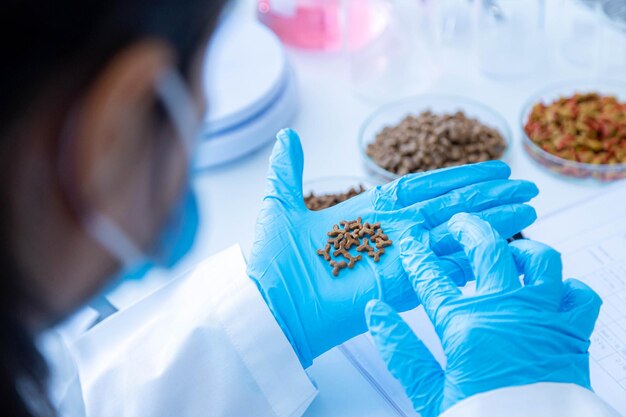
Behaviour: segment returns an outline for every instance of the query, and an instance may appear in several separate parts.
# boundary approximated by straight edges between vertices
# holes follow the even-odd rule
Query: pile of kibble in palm
[[[492,160],[501,158],[507,145],[501,133],[497,130],[480,122],[476,119],[468,117],[462,112],[451,114],[437,114],[427,111],[416,116],[409,115],[396,125],[386,127],[378,133],[374,142],[368,145],[366,153],[376,164],[388,171],[399,175]]]
[[[351,221],[343,220],[333,226],[332,230],[327,233],[327,239],[323,248],[317,250],[317,254],[327,262],[333,275],[337,277],[342,269],[351,269],[365,256],[372,258],[372,262],[379,262],[381,256],[385,255],[385,249],[393,243],[384,232],[380,223],[372,223],[364,222],[361,217]],[[317,195],[311,192],[305,199],[306,206],[311,210],[316,211],[331,207],[363,193],[366,189],[362,184],[343,193],[323,194]]]
[[[548,104],[540,103],[534,105],[524,127],[526,133],[529,139],[546,152],[564,159],[591,164],[615,164],[626,163],[626,102],[619,102],[615,96],[607,96],[594,93],[586,93],[560,98]]]
[[[366,256],[372,258],[373,262],[379,262],[381,256],[383,256],[387,247],[392,245],[393,243],[383,231],[381,223],[375,223],[363,222],[362,218],[360,217],[353,221],[343,220],[337,224],[333,225],[333,229],[327,233],[327,240],[323,249],[318,249],[317,254],[322,257],[329,265],[333,275],[337,277],[343,268],[351,269]]]
[[[305,203],[308,209],[314,211],[322,210],[333,206],[343,202],[364,192],[366,188],[362,185],[358,185],[357,187],[353,187],[343,193],[316,194],[312,192],[307,196],[305,198]]]

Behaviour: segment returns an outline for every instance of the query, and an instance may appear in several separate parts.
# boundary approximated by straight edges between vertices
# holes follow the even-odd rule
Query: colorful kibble
[[[626,163],[626,102],[619,102],[615,96],[606,96],[595,93],[586,93],[560,98],[548,104],[540,103],[534,105],[524,127],[525,132],[532,141],[544,151],[561,158],[582,163],[598,165],[610,165]]]

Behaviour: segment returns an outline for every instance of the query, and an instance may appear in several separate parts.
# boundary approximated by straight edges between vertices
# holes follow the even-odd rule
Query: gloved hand
[[[391,307],[381,301],[371,301],[366,308],[368,327],[380,353],[392,374],[401,382],[415,409],[424,417],[436,416],[461,400],[476,394],[499,388],[542,382],[574,383],[590,389],[588,346],[590,337],[601,305],[601,299],[586,285],[574,279],[562,281],[562,267],[559,253],[547,246],[530,240],[522,240],[507,244],[489,224],[470,214],[457,214],[449,223],[449,230],[464,248],[476,278],[476,295],[465,297],[440,268],[435,253],[414,239],[408,237],[401,242],[401,259],[420,300],[440,339],[447,359],[444,371],[425,346]]]
[[[256,238],[248,264],[248,274],[254,280],[305,368],[320,354],[367,330],[362,310],[370,299],[383,298],[400,310],[416,307],[418,301],[400,263],[398,247],[401,237],[410,234],[427,243],[438,255],[447,256],[441,263],[464,283],[464,271],[455,266],[460,246],[449,234],[445,222],[453,215],[461,211],[478,212],[505,235],[512,235],[532,223],[535,218],[534,209],[523,204],[538,193],[533,183],[506,180],[511,170],[502,162],[493,162],[404,177],[384,186],[374,188],[343,203],[325,210],[313,212],[306,208],[302,192],[303,153],[298,136],[291,129],[279,132],[271,159],[266,194],[257,223]],[[352,270],[344,269],[338,277],[334,277],[328,263],[315,252],[324,247],[328,238],[327,232],[342,220],[354,220],[361,216],[363,222],[380,222],[385,234],[394,242],[376,264],[366,255]]]

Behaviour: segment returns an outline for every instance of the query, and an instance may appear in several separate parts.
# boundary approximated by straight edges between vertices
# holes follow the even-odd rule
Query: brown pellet
[[[362,258],[362,256],[360,255],[358,255],[354,257],[351,257],[348,263],[348,268],[351,269],[352,269],[358,260],[359,262]]]
[[[333,268],[333,274],[334,276],[338,276],[341,269],[346,268],[348,264],[347,263],[346,261],[334,262],[336,261],[331,261],[331,265]]]
[[[344,233],[338,225],[334,225],[333,228],[334,229],[326,234],[331,237],[335,237],[339,235]]]
[[[372,257],[374,261],[375,262],[379,262],[380,258],[381,255],[385,253],[384,249],[380,249],[379,251],[373,251],[368,252],[368,256]]]
[[[385,247],[389,246],[393,243],[392,242],[391,240],[382,240],[378,239],[376,243],[376,248],[381,249]]]
[[[321,249],[317,250],[317,254],[321,256],[323,256],[326,261],[330,261],[331,260],[330,251],[331,245],[329,244],[327,244],[324,249]]]
[[[340,245],[340,243],[343,239],[343,234],[336,237],[329,239],[328,238],[328,243],[332,244],[335,249],[339,249]]]

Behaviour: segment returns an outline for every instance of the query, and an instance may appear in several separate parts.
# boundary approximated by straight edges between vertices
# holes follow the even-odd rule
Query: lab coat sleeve
[[[504,388],[472,396],[458,403],[443,413],[440,417],[529,417],[620,417],[620,414],[601,399],[593,392],[574,384],[554,383],[538,383],[529,385]]]
[[[246,274],[245,262],[239,247],[233,247],[205,261],[189,274],[175,281],[131,307],[115,314],[84,335],[74,347],[88,417],[144,417],[257,416],[286,417],[302,415],[315,396],[316,391],[290,345],[256,287]]]

